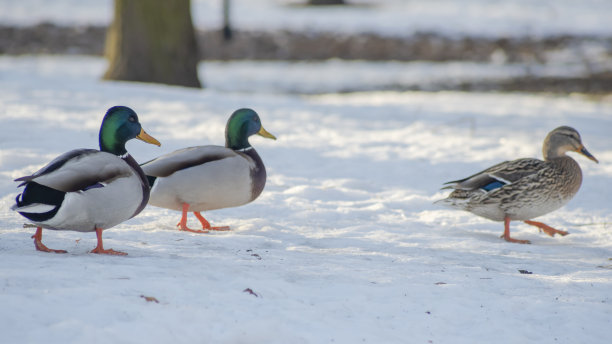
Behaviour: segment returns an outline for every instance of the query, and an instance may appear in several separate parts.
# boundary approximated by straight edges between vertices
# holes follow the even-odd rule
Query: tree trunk
[[[223,26],[222,31],[224,40],[227,41],[231,40],[232,36],[232,30],[230,24],[230,0],[223,0]]]
[[[159,83],[201,88],[197,73],[197,65],[199,57],[191,15],[190,0],[114,0],[114,19],[107,32],[105,54],[109,61],[109,66],[103,78],[110,80],[118,80]]]

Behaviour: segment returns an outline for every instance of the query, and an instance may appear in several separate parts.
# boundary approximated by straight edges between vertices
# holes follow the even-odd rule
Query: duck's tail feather
[[[56,214],[64,199],[66,193],[34,182],[28,182],[22,193],[16,197],[16,203],[10,208],[13,210],[18,212],[23,216],[35,222],[41,222],[50,219]]]

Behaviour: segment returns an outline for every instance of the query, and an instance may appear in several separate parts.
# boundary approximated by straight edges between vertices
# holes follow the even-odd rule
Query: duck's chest
[[[249,176],[251,188],[251,200],[256,199],[262,192],[265,186],[267,176],[265,167],[262,160],[258,154],[255,149],[252,148],[239,153],[249,157],[248,158],[253,162],[249,170]]]
[[[518,220],[525,220],[546,214],[560,208],[569,202],[579,190],[582,179],[582,175],[578,165],[572,158],[566,157],[553,162],[552,167],[543,171],[520,187],[517,192],[502,200],[501,207],[504,209],[505,213]]]

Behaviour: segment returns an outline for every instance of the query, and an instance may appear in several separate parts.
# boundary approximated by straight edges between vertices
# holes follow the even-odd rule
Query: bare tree
[[[201,88],[197,73],[197,64],[199,60],[199,56],[191,14],[191,5],[190,0],[114,0],[114,19],[107,33],[105,53],[110,63],[103,79],[159,83]]]
[[[232,30],[230,24],[230,0],[223,0],[223,11],[222,15],[223,19],[223,26],[222,31],[224,40],[227,41],[231,40],[232,36]]]

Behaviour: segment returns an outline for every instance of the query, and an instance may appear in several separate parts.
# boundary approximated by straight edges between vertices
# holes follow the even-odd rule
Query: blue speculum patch
[[[506,184],[500,181],[494,181],[480,188],[486,191],[490,191],[501,187],[505,185],[507,185]]]

